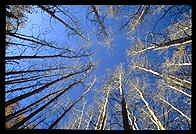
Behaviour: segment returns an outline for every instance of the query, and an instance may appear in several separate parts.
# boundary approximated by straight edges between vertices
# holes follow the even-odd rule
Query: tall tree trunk
[[[95,131],[96,130],[100,128],[100,125],[99,127],[102,115],[102,106],[98,117],[98,119],[95,127]]]
[[[10,129],[17,129],[21,126],[27,121],[35,115],[41,111],[53,102],[62,95],[68,90],[72,88],[74,86],[75,86],[80,83],[85,79],[85,77],[79,80],[80,81],[75,82],[67,87],[68,88],[63,89],[65,90],[63,91],[55,97],[52,99],[47,103],[32,113],[28,116],[18,123],[12,126]]]
[[[50,125],[49,129],[51,129],[55,126],[56,126],[59,121],[64,117],[67,112],[69,112],[72,107],[76,105],[74,104],[76,104],[89,92],[91,88],[94,84],[96,80],[97,79],[94,79],[89,88],[84,92],[82,96],[77,99],[68,109],[64,111],[64,112],[55,122]]]
[[[99,24],[100,25],[103,32],[108,43],[109,41],[110,43],[110,39],[109,36],[106,31],[106,29],[103,23],[100,18],[100,16],[98,12],[98,11],[94,5],[91,5],[92,10],[93,8],[93,12],[94,12]]]
[[[134,117],[133,121],[130,117],[131,114],[127,108],[128,118],[131,125],[132,130],[139,130],[137,126],[137,124],[135,120],[135,116],[133,114],[133,119]]]
[[[22,35],[23,34],[14,33],[6,32],[6,35],[8,35],[19,39],[31,42],[42,45],[43,46],[45,46],[59,50],[63,51],[61,50],[68,52],[73,52],[75,51],[64,48],[59,48],[55,46],[53,46],[49,43],[44,40],[41,40],[32,36]],[[19,43],[10,42],[12,43],[8,42],[6,43],[10,44],[8,43],[17,45]]]
[[[145,70],[143,71],[149,72],[160,77],[172,82],[173,83],[182,87],[184,87],[190,90],[191,90],[191,82],[186,80],[182,80],[174,76],[167,76],[163,74],[157,72],[153,70],[147,69],[143,67],[138,66],[136,65],[135,67],[141,70]]]
[[[168,102],[165,100],[161,98],[159,99],[173,108],[172,109],[176,110],[178,112],[189,121],[191,122],[191,118],[190,118],[181,111]]]
[[[93,116],[93,114],[92,114],[89,119],[89,120],[85,129],[87,130],[88,129]]]
[[[31,125],[31,124],[41,117],[43,114],[40,115],[36,118],[25,125],[20,129],[30,128],[28,127],[33,125]],[[44,112],[44,114],[45,114],[45,113]]]
[[[49,83],[48,83],[45,85],[33,91],[22,95],[12,99],[5,102],[5,107],[7,107],[7,106],[17,102],[18,101],[22,100],[30,96],[40,92],[41,91],[46,88],[47,88],[52,85],[60,81],[68,78],[76,74],[78,74],[86,71],[90,69],[91,68],[91,64],[90,66],[86,68],[87,69],[78,72],[72,73],[66,76],[60,78]]]
[[[54,14],[53,12],[41,5],[38,5],[41,9],[45,11],[49,14],[54,18],[60,22],[64,25],[71,30],[76,34],[78,35],[83,39],[88,42],[89,42],[87,38],[86,38],[80,33],[72,27],[66,23],[61,19]]]
[[[56,94],[64,90],[62,89],[63,90],[59,90],[50,94],[49,94],[37,101],[33,103],[28,106],[21,109],[13,113],[6,116],[5,119],[6,122],[10,120],[16,116],[17,114],[17,116],[26,112],[25,110],[26,110],[33,106],[46,99],[51,96]]]
[[[129,34],[138,26],[144,17],[150,7],[150,5],[146,5],[148,6],[145,6],[141,14],[138,18],[134,25],[133,25],[128,33]]]
[[[90,56],[86,54],[79,55],[69,56],[65,56],[61,54],[57,54],[59,55],[53,55],[39,56],[17,56],[5,57],[5,60],[14,60],[29,59],[40,59],[51,58],[55,58],[59,57],[64,58],[80,58],[84,56]]]
[[[43,85],[44,85],[42,82],[42,84],[39,82],[37,82],[37,83],[33,85],[27,86],[21,88],[17,88],[5,91],[5,93],[13,92],[26,89],[38,86]]]
[[[155,122],[156,126],[157,124],[158,129],[162,130],[166,130],[165,129],[162,124],[161,122],[155,114],[153,110],[150,106],[149,104],[144,97],[142,93],[134,84],[130,82],[131,85],[135,88],[138,93],[139,93],[140,97],[145,104],[150,114]]]
[[[191,95],[185,92],[184,91],[177,88],[173,86],[166,84],[167,87],[172,89],[190,98],[191,98]]]
[[[119,88],[121,100],[122,109],[123,123],[124,130],[130,130],[131,128],[129,124],[128,117],[127,109],[126,104],[124,97],[122,85],[122,72],[120,72],[119,81]]]
[[[33,70],[19,71],[6,72],[5,75],[13,75],[26,73],[39,72],[43,72],[55,70],[59,70],[68,68],[68,66],[64,66],[66,67],[62,67],[47,69],[41,69]]]
[[[104,104],[102,117],[102,121],[100,125],[100,129],[103,130],[104,130],[106,122],[107,111],[108,103],[109,96],[111,89],[111,87],[108,87],[107,90],[108,90],[106,96],[105,103]]]
[[[83,105],[82,111],[79,121],[78,128],[79,130],[82,123],[84,111],[85,106],[87,101],[85,101]]]
[[[182,38],[167,42],[163,44],[159,44],[148,47],[141,50],[136,51],[132,52],[131,51],[131,55],[136,55],[144,52],[150,50],[156,50],[167,49],[171,47],[182,46],[182,45],[186,45],[192,42],[192,36],[184,38]]]
[[[49,77],[56,76],[56,74],[52,75],[48,74],[43,74],[45,75],[39,75],[26,78],[21,78],[8,81],[5,81],[5,85],[11,84],[22,83],[29,82],[30,81],[34,81],[40,79]]]

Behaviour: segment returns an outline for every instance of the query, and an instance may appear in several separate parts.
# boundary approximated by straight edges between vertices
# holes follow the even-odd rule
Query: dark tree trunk
[[[6,103],[5,101],[5,107],[7,107],[7,106],[17,102],[18,101],[22,100],[30,96],[40,92],[41,91],[46,88],[47,88],[52,85],[60,81],[70,77],[76,74],[78,74],[86,71],[90,69],[91,68],[91,64],[89,67],[84,70],[78,72],[72,73],[64,77],[58,79],[49,83],[48,83],[45,85],[33,91],[22,95],[7,101]]]
[[[82,79],[81,80],[74,83],[70,85],[65,89],[64,90],[63,92],[62,92],[52,99],[47,103],[32,113],[28,116],[18,123],[17,123],[10,128],[11,129],[17,129],[21,126],[31,118],[35,115],[41,111],[53,102],[63,94],[69,89],[76,85],[80,83],[84,80],[84,78]]]

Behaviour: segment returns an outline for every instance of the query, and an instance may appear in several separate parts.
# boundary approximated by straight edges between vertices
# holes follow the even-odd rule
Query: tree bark
[[[86,100],[83,105],[82,112],[80,117],[79,126],[78,124],[78,128],[79,130],[81,125],[84,112],[85,104],[86,106]]]
[[[76,34],[78,35],[83,39],[88,42],[89,42],[88,39],[85,38],[82,34],[77,31],[72,27],[66,23],[61,19],[54,14],[53,12],[41,5],[38,5],[41,9],[45,11],[49,14],[54,18],[63,24],[72,31]]]
[[[129,124],[128,117],[127,109],[126,104],[124,97],[122,85],[122,72],[120,72],[119,81],[119,88],[121,100],[122,109],[123,123],[124,130],[131,130],[131,128]]]
[[[68,109],[64,111],[64,112],[55,122],[50,125],[49,129],[51,129],[55,126],[56,126],[59,121],[64,117],[67,112],[69,112],[72,107],[76,105],[74,104],[76,104],[89,92],[91,88],[94,84],[96,79],[94,79],[89,88],[84,92],[82,96],[77,99]]]
[[[47,103],[32,113],[28,116],[18,123],[12,126],[10,129],[17,129],[21,126],[31,118],[38,113],[48,106],[50,104],[53,102],[62,95],[68,90],[72,88],[74,86],[75,86],[83,81],[85,77],[79,80],[80,81],[75,82],[67,87],[68,88],[63,89],[65,90],[63,91],[55,97],[52,99]]]
[[[107,111],[108,103],[109,96],[111,89],[111,87],[108,87],[107,89],[108,91],[107,92],[105,101],[103,109],[102,120],[100,128],[102,130],[104,130],[106,122]]]
[[[78,72],[72,73],[64,77],[62,77],[49,83],[48,83],[45,85],[33,91],[22,95],[12,99],[5,102],[5,107],[7,107],[7,106],[12,104],[16,102],[24,99],[30,96],[40,92],[41,91],[46,88],[47,88],[52,85],[60,81],[68,78],[76,74],[78,74],[86,71],[90,69],[91,68],[91,64],[90,66],[86,68],[87,69]]]
[[[138,24],[139,26],[139,24],[142,20],[150,7],[150,5],[146,6],[145,6],[141,14],[138,18],[134,25],[133,25],[128,33],[129,34],[135,29]]]
[[[182,38],[167,42],[163,44],[156,45],[145,48],[141,50],[132,52],[131,55],[136,55],[144,52],[150,50],[156,50],[167,49],[171,47],[173,47],[185,45],[192,42],[192,36],[189,37],[183,38]]]
[[[142,93],[134,84],[130,82],[131,85],[135,88],[138,93],[139,93],[140,97],[145,104],[150,114],[155,122],[153,122],[157,125],[158,129],[162,130],[166,130],[165,129],[162,124],[161,122],[155,114],[153,110],[150,106],[149,104],[144,97]]]
[[[22,111],[24,111],[35,105],[49,97],[58,93],[64,90],[62,89],[63,90],[59,90],[50,94],[49,94],[37,101],[31,104],[30,105],[19,110],[14,113],[10,114],[5,117],[5,120],[6,122],[10,120],[16,116],[16,115],[19,116],[16,114],[20,114],[18,115],[25,113]],[[22,112],[24,113],[21,113]]]
[[[172,82],[173,83],[182,87],[184,87],[188,89],[189,90],[191,90],[191,82],[186,80],[182,80],[176,77],[169,75],[171,76],[167,76],[157,72],[153,70],[147,69],[143,67],[138,66],[136,65],[135,67],[141,70],[143,70],[147,72],[149,72],[160,77]]]
[[[173,108],[172,109],[176,110],[178,112],[189,121],[191,122],[191,118],[190,118],[181,111],[168,102],[165,100],[161,98],[159,99]]]
[[[39,72],[43,72],[55,70],[65,69],[69,67],[67,66],[63,67],[62,67],[47,69],[41,69],[43,70],[40,69],[36,70],[32,70],[20,71],[6,72],[5,75],[13,75],[26,73]]]
[[[94,5],[91,5],[92,10],[93,8],[93,12],[94,12],[99,24],[100,25],[103,32],[105,36],[107,41],[110,42],[109,37],[106,31],[106,29],[103,23],[100,18],[100,16],[98,12],[98,11]]]
[[[5,81],[5,85],[11,84],[22,83],[29,82],[30,81],[34,81],[40,79],[49,77],[56,76],[56,74],[52,75],[48,74],[43,74],[45,75],[39,75],[26,78],[21,78],[8,81]]]
[[[59,58],[57,57],[66,58],[70,58],[68,59],[73,58],[80,58],[84,56],[90,56],[86,54],[81,55],[67,56],[63,56],[65,55],[57,54],[59,55],[55,55],[41,56],[19,56],[5,57],[5,60],[14,60],[29,59],[38,59],[53,58]]]
[[[88,129],[93,116],[93,114],[92,114],[89,119],[89,120],[85,129],[87,130]]]
[[[13,92],[26,89],[29,88],[38,86],[40,83],[38,81],[35,85],[25,86],[27,87],[13,89],[11,90],[5,91],[5,93]],[[41,85],[43,85],[42,83]]]

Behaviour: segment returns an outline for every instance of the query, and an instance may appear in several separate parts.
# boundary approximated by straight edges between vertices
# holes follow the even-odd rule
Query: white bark
[[[191,122],[191,118],[190,118],[181,111],[168,102],[165,100],[161,98],[159,99],[161,100],[170,106],[175,110],[181,114],[181,115]]]
[[[166,86],[179,92],[185,95],[190,98],[191,98],[191,95],[181,90],[176,88],[176,87],[168,85],[166,85]]]
[[[80,128],[82,121],[84,110],[85,106],[87,101],[85,101],[83,105],[82,111],[79,121],[78,129],[80,129]]]
[[[130,82],[131,85],[136,89],[140,96],[140,97],[145,104],[154,121],[156,122],[157,127],[161,130],[166,130],[163,126],[161,122],[155,114],[153,110],[150,106],[149,104],[144,97],[142,93],[134,84]]]
[[[160,130],[159,127],[156,122],[149,113],[148,114],[145,110],[141,109],[150,119],[157,127],[158,130]]]
[[[129,34],[138,26],[136,25],[140,25],[139,24],[142,20],[144,18],[145,14],[149,7],[150,6],[145,6],[141,14],[138,18],[134,25],[133,25],[131,29],[128,33]]]
[[[166,66],[192,66],[192,63],[171,63]]]
[[[124,130],[130,130],[130,126],[128,121],[129,121],[128,117],[129,118],[128,114],[127,110],[128,112],[128,109],[125,101],[124,96],[122,85],[122,63],[120,66],[121,71],[120,69],[119,76],[119,88],[121,100],[122,110],[123,122]]]
[[[74,129],[75,128],[74,124],[75,125],[78,120],[79,119],[75,119],[71,127],[71,129]]]
[[[179,46],[186,45],[192,42],[192,40],[189,40],[182,43],[179,43],[173,44],[166,46],[156,46],[156,45],[148,47],[138,51],[133,52],[132,55],[136,55],[144,52],[148,50],[156,50],[167,49],[171,47],[175,47]]]
[[[100,127],[99,127],[99,122],[100,122],[102,116],[102,112],[100,111],[100,113],[98,117],[98,119],[95,127],[95,130],[99,129]],[[102,109],[101,109],[102,110]]]
[[[108,90],[106,96],[105,103],[104,104],[102,118],[102,122],[100,127],[103,131],[104,130],[106,121],[107,119],[106,118],[107,114],[106,116],[107,113],[106,113],[108,102],[109,96],[111,89],[110,85],[107,89]]]
[[[66,113],[70,111],[72,108],[73,107],[87,94],[90,90],[94,84],[96,80],[95,77],[93,81],[87,90],[75,101],[74,102],[69,108],[65,110],[63,114],[53,123],[50,125],[49,129],[51,129],[58,124],[59,121],[64,117]]]
[[[89,127],[90,123],[91,119],[92,121],[93,113],[90,117],[86,127],[86,131]]]
[[[140,69],[141,70],[145,70],[143,71],[149,72],[156,75],[169,81],[173,82],[173,83],[183,87],[185,87],[190,90],[191,90],[191,82],[186,80],[182,80],[178,78],[174,77],[176,76],[170,76],[172,75],[168,76],[164,75],[153,70],[148,69],[135,65],[135,67]]]
[[[127,108],[128,118],[130,123],[133,130],[139,130],[139,129],[137,125],[135,116],[133,114],[133,118],[134,118],[132,122],[132,119],[130,117],[131,114]]]

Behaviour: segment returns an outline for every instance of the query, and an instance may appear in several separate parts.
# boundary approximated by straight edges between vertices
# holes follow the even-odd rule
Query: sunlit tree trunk
[[[190,118],[181,111],[168,102],[165,100],[161,98],[159,99],[173,108],[172,109],[176,110],[178,112],[189,121],[191,122],[191,118]]]
[[[120,72],[119,75],[119,88],[121,100],[122,109],[123,123],[124,130],[130,130],[130,124],[129,126],[128,116],[126,102],[125,102],[123,90],[122,85],[122,72]],[[121,67],[122,69],[122,66]]]
[[[134,31],[136,27],[140,24],[145,15],[150,7],[148,4],[147,6],[145,6],[142,12],[139,16],[137,20],[131,28],[128,33],[129,34],[133,31]]]
[[[166,84],[166,87],[168,87],[186,96],[190,98],[191,98],[191,95],[187,93],[180,89],[170,85]]]
[[[59,121],[64,117],[66,113],[70,111],[72,107],[76,105],[84,96],[88,93],[94,84],[96,80],[97,79],[94,79],[90,86],[82,95],[82,96],[79,97],[68,109],[64,111],[64,112],[55,122],[50,125],[49,129],[51,129],[58,124]]]
[[[191,90],[191,82],[186,80],[182,80],[174,76],[170,76],[172,75],[168,76],[164,75],[153,70],[147,69],[143,67],[138,66],[136,65],[135,67],[141,70],[143,70],[147,72],[149,72],[160,77],[172,82],[177,85],[184,87],[190,90]]]
[[[131,114],[127,108],[128,117],[132,130],[139,130],[139,129],[137,125],[135,116],[133,114],[133,121],[130,116],[131,116]]]
[[[169,42],[167,42],[163,44],[154,45],[143,49],[137,51],[129,52],[127,53],[131,53],[128,55],[136,55],[144,52],[150,50],[156,50],[167,49],[171,47],[175,47],[185,45],[192,43],[192,36],[189,37],[177,39]]]
[[[95,130],[99,129],[100,127],[100,123],[102,115],[102,107],[99,113],[99,114],[95,128]]]
[[[162,124],[161,122],[155,114],[153,110],[150,106],[149,104],[144,97],[142,93],[134,84],[130,82],[130,83],[136,90],[139,94],[140,97],[145,104],[145,105],[147,108],[150,114],[155,122],[153,122],[157,125],[158,129],[162,130],[166,130],[165,129]]]
[[[82,111],[81,115],[79,119],[78,129],[80,129],[82,122],[83,118],[84,110],[86,104],[86,100],[83,105]]]
[[[106,118],[107,114],[107,112],[108,102],[109,96],[111,89],[110,85],[108,88],[107,86],[107,92],[104,105],[103,109],[102,120],[100,125],[100,129],[103,130],[104,130],[106,122],[107,118],[106,120],[107,116]]]
[[[87,129],[85,130],[89,129],[89,126],[92,119],[94,115],[92,114],[89,119],[87,123],[87,125],[85,129]]]

